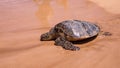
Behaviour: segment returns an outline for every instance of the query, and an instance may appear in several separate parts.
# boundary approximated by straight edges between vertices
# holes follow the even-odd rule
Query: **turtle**
[[[40,40],[43,41],[48,41],[53,40],[55,41],[55,45],[58,46],[63,46],[61,47],[67,50],[77,51],[80,50],[80,47],[74,45],[72,42],[77,41],[79,41],[93,37],[98,35],[100,31],[100,27],[97,25],[93,23],[87,21],[75,20],[67,20],[63,21],[57,24],[52,28],[48,31],[50,32],[45,33],[40,36]],[[111,35],[109,34],[111,33],[108,32],[104,33],[104,35]]]

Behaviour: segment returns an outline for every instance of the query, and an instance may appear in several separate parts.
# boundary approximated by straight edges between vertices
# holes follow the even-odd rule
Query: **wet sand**
[[[102,0],[75,0],[77,1],[69,0],[10,0],[12,1],[6,0],[1,0],[0,3],[0,68],[120,68],[120,38],[120,28],[119,30],[120,24],[120,12],[119,6],[116,6],[120,1],[118,0],[113,1],[111,0],[108,1],[108,0],[100,1]],[[88,21],[93,22],[99,25],[103,31],[111,32],[113,36],[106,36],[108,37],[103,36],[99,36],[95,39],[94,40],[84,44],[74,44],[77,46],[81,47],[81,51],[71,51],[65,50],[61,47],[57,46],[54,45],[54,41],[39,41],[40,37],[41,34],[46,32],[52,27],[56,24],[64,20],[68,20],[69,19],[73,19],[84,20]],[[113,2],[114,4],[111,3]]]

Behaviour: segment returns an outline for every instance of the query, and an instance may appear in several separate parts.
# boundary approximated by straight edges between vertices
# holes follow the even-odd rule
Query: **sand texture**
[[[0,68],[120,68],[120,4],[120,0],[0,0]],[[40,41],[40,35],[48,31],[52,27],[59,22],[70,19],[69,20],[75,19],[89,21],[98,24],[101,28],[102,31],[112,32],[112,36],[106,36],[100,35],[95,39],[94,40],[87,43],[81,44],[74,44],[77,46],[81,47],[81,50],[77,51],[73,51],[65,50],[62,47],[54,45],[54,41]]]

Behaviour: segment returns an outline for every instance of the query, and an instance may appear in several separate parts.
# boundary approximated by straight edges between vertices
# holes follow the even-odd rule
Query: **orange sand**
[[[0,3],[0,68],[120,68],[120,17],[120,13],[119,4],[117,7],[116,4],[120,3],[120,1],[118,0],[88,0],[10,0],[1,0]],[[107,31],[112,33],[112,36],[107,37],[101,36],[99,36],[94,40],[88,43],[84,44],[74,44],[77,46],[81,47],[81,51],[71,51],[65,50],[58,46],[54,46],[54,41],[44,41],[42,42],[38,40],[41,38],[39,38],[41,34],[46,32],[52,27],[56,24],[62,21],[68,19],[73,19],[84,20],[96,23],[100,25],[103,31]]]

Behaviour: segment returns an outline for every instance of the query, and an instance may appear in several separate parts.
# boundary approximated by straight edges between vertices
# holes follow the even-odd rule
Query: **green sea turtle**
[[[43,41],[55,40],[55,45],[60,46],[62,46],[64,49],[69,50],[75,51],[80,50],[80,48],[76,46],[75,47],[71,41],[78,41],[89,38],[93,37],[98,35],[100,31],[100,27],[95,24],[85,21],[75,20],[65,20],[67,21],[63,21],[54,26],[51,30],[50,28],[50,31],[44,34],[42,34],[40,40]],[[108,33],[103,33],[106,35],[111,35]]]

